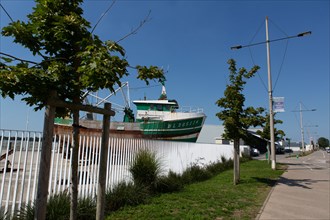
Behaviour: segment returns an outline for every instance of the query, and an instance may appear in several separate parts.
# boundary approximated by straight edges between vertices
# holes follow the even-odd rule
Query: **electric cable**
[[[259,26],[259,27],[249,43],[250,44],[251,44],[261,29],[263,25],[263,21]],[[267,87],[265,83],[261,77],[258,71],[257,73],[258,77],[262,84],[266,92],[267,91],[268,91]],[[248,47],[249,52],[252,62],[254,66],[256,65],[254,60],[252,52],[251,47]]]
[[[4,8],[2,4],[0,3],[1,8],[2,8],[12,22],[14,22],[12,18],[5,8]]]
[[[282,70],[284,63],[286,57],[287,51],[289,40],[290,39],[287,39],[285,48],[281,63],[278,74],[277,75],[274,85],[272,89],[274,91],[276,87],[278,81],[282,72]],[[289,37],[287,33],[283,30],[274,22],[270,19],[269,20],[274,26],[275,27],[287,37]]]
[[[277,75],[273,88],[273,92],[275,90],[277,83],[282,72],[282,70],[284,62],[287,52],[288,44],[289,40],[287,40],[287,41],[284,53],[280,67],[279,72]]]

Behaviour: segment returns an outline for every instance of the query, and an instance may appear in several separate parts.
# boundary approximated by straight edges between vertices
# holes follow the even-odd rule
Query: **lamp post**
[[[267,52],[267,57],[268,77],[268,87],[269,103],[269,107],[270,127],[270,133],[271,151],[272,169],[275,170],[276,168],[276,161],[275,144],[274,123],[273,103],[273,99],[272,92],[273,94],[272,87],[271,67],[270,62],[270,44],[268,43],[272,42],[279,41],[292,38],[301,37],[312,34],[311,33],[311,31],[300,33],[296,35],[292,36],[290,36],[273,40],[269,40],[268,21],[268,16],[267,16],[265,21],[266,29],[266,41],[247,45],[239,45],[231,47],[231,49],[241,49],[241,48],[254,46],[267,43],[266,44]]]
[[[304,139],[304,135],[303,120],[303,116],[302,112],[305,111],[316,111],[316,109],[304,110],[302,108],[301,101],[300,103],[300,107],[298,111],[292,111],[295,112],[300,112],[300,123],[301,137],[302,145],[302,149],[303,153],[305,150]]]
[[[315,134],[317,134],[317,132],[310,132],[310,129],[308,128],[313,127],[318,127],[318,125],[310,125],[306,126],[303,127],[306,127],[307,133],[309,137],[309,142],[312,147],[312,150],[314,150],[315,140]]]

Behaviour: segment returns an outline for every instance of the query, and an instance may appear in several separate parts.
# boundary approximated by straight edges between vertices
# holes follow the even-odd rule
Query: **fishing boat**
[[[136,118],[130,107],[125,107],[123,121],[121,122],[111,121],[110,126],[110,137],[131,138],[155,139],[162,140],[192,142],[196,142],[199,134],[205,121],[206,117],[201,108],[194,109],[186,107],[187,108],[180,108],[178,102],[175,100],[167,99],[166,89],[164,83],[162,83],[162,91],[159,99],[151,100],[146,99],[133,101],[136,107]],[[87,117],[87,119],[81,119],[79,123],[80,128],[80,134],[97,135],[101,135],[102,121],[94,120]],[[55,118],[55,134],[72,133],[72,119],[67,119]]]

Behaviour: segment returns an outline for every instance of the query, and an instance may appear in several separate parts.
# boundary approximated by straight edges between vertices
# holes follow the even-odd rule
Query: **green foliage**
[[[136,67],[138,71],[138,79],[143,80],[147,83],[145,84],[149,84],[148,78],[149,79],[158,79],[159,81],[159,82],[163,83],[165,80],[164,74],[162,69],[159,69],[159,68],[155,66],[151,66],[149,67],[137,65]]]
[[[84,198],[79,198],[78,201],[78,206],[77,215],[79,220],[92,220],[96,219],[96,200],[90,197],[86,197]]]
[[[159,176],[159,175],[148,175],[154,172],[156,158],[154,154],[146,150],[143,150],[138,152],[133,163],[130,168],[134,167],[134,172],[131,171],[132,175],[135,173],[134,183],[132,182],[127,183],[125,182],[121,182],[112,189],[107,191],[106,196],[106,212],[110,213],[126,206],[134,206],[145,203],[154,196],[163,193],[169,193],[178,192],[182,190],[184,186],[193,183],[204,181],[224,171],[233,167],[233,163],[231,159],[227,160],[222,156],[222,162],[218,161],[209,165],[202,164],[201,159],[198,160],[185,170],[182,175],[176,173],[172,171],[169,171],[168,175]],[[150,170],[153,170],[151,173]]]
[[[231,158],[227,160],[224,164],[225,168],[228,169],[232,168],[234,163],[234,162]]]
[[[62,192],[55,195],[50,196],[47,202],[47,206],[46,219],[51,220],[63,219],[64,220],[69,219],[70,213],[70,195],[66,192]],[[91,220],[95,219],[96,211],[96,204],[94,199],[88,197],[86,198],[80,198],[78,201],[78,209],[77,211],[78,219],[87,220]],[[34,219],[35,207],[35,203],[29,203],[23,206],[22,206],[20,210],[14,215],[13,219],[32,220]]]
[[[35,205],[34,203],[30,203],[23,205],[15,214],[13,218],[13,219],[22,220],[32,220],[34,219]]]
[[[275,171],[268,166],[267,161],[253,160],[242,164],[242,184],[234,186],[231,180],[232,171],[228,170],[206,181],[186,186],[184,190],[176,193],[168,193],[152,198],[148,203],[133,207],[127,207],[112,213],[105,219],[128,219],[132,220],[137,219],[255,219],[268,194],[276,180],[285,171],[278,169]]]
[[[204,158],[198,158],[195,162],[190,165],[182,174],[182,177],[184,184],[190,184],[192,183],[206,180],[212,177],[212,174],[207,167],[209,167],[203,162]]]
[[[70,197],[68,193],[66,192],[64,192],[51,196],[49,199],[47,203],[47,208],[46,219],[53,220],[61,220],[59,219],[65,220],[69,219],[70,213]]]
[[[203,181],[211,178],[212,177],[212,173],[205,168],[197,165],[192,165],[185,170],[182,175],[182,178],[185,184],[191,184],[191,183]]]
[[[181,175],[176,173],[172,171],[169,171],[168,175],[159,177],[156,183],[155,190],[158,193],[170,193],[179,191],[183,189],[184,185],[184,183]]]
[[[236,64],[235,60],[231,59],[228,62],[230,71],[229,76],[230,83],[228,84],[224,93],[224,97],[219,99],[216,103],[223,110],[215,115],[221,120],[222,120],[225,127],[225,132],[223,136],[224,138],[229,139],[236,140],[241,138],[245,138],[247,134],[247,129],[251,126],[257,126],[262,124],[263,120],[261,113],[265,110],[262,108],[258,108],[248,107],[244,109],[245,96],[242,92],[246,83],[245,79],[249,79],[255,75],[259,68],[258,66],[254,66],[249,72],[244,68],[240,68],[237,72]]]
[[[7,213],[1,208],[0,211],[0,220],[10,220],[10,215]]]
[[[51,220],[62,219],[64,220],[69,219],[70,213],[70,198],[68,194],[69,193],[64,192],[59,194],[50,196],[49,200],[48,198],[47,206],[46,219]],[[35,205],[34,203],[29,203],[22,207],[15,216],[14,219],[34,220]]]
[[[269,114],[266,114],[266,115],[263,122],[263,129],[262,131],[258,130],[256,133],[261,136],[261,137],[265,139],[270,140],[270,118]],[[277,141],[282,139],[285,135],[284,131],[280,130],[277,130],[275,126],[274,128],[274,133],[276,142]],[[284,122],[281,120],[275,119],[276,113],[274,115],[274,125],[277,124],[281,124]]]
[[[226,170],[233,168],[233,161],[230,157],[230,159],[226,159],[226,157],[222,156],[221,155],[220,161],[217,161],[209,164],[204,168],[208,171],[214,176]],[[246,162],[250,160],[252,158],[248,157],[244,157],[244,156],[239,159],[243,162]]]
[[[121,85],[121,77],[128,75],[127,67],[130,67],[128,62],[125,58],[126,54],[124,48],[114,41],[101,41],[98,36],[90,32],[90,24],[83,16],[83,11],[81,7],[83,0],[73,0],[69,1],[65,0],[36,0],[36,4],[31,14],[27,15],[28,22],[14,21],[2,29],[2,36],[14,38],[14,42],[30,50],[32,54],[42,60],[39,64],[31,61],[23,61],[19,58],[9,57],[1,57],[0,74],[0,94],[4,97],[8,96],[13,99],[17,95],[23,95],[23,100],[29,105],[36,105],[35,111],[45,106],[50,90],[55,90],[60,98],[65,101],[82,100],[83,90],[96,91],[100,89],[108,89],[113,92],[116,84]],[[138,73],[137,78],[144,80],[147,84],[150,79],[164,79],[163,70],[154,66],[137,66]],[[60,112],[58,110],[56,114],[65,115],[65,112]]]
[[[160,159],[156,157],[156,154],[150,151],[146,150],[142,150],[138,152],[130,165],[129,170],[133,178],[134,184],[140,185],[153,189],[156,183],[158,178],[161,174],[162,170]]]
[[[318,143],[319,147],[324,148],[329,147],[329,139],[325,138],[326,137],[321,137],[318,139]]]
[[[117,185],[111,190],[108,190],[105,196],[106,200],[105,205],[105,211],[109,213],[113,211],[115,211],[122,207],[127,206],[133,206],[144,203],[149,197],[149,190],[145,187],[141,185],[135,184],[131,182],[127,183],[126,182],[122,182]]]

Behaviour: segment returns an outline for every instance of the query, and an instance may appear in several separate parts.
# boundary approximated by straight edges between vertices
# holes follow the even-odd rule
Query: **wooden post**
[[[41,220],[46,219],[46,211],[48,191],[49,181],[49,173],[51,161],[51,155],[52,145],[53,133],[55,113],[56,107],[49,105],[45,109],[44,121],[43,136],[41,152],[39,168],[38,183],[35,214],[34,219]]]
[[[78,166],[79,160],[78,156],[79,152],[79,110],[73,110],[73,142],[71,151],[72,155],[71,164],[71,199],[70,216],[70,220],[75,220],[77,219],[78,195]]]
[[[103,118],[103,125],[102,138],[100,156],[99,177],[98,183],[97,198],[97,203],[96,220],[103,220],[104,218],[105,197],[106,187],[106,178],[107,164],[107,160],[109,140],[110,120],[110,116],[108,115],[104,115]],[[107,110],[111,110],[111,104],[106,102],[104,108]]]
[[[106,143],[102,143],[102,146],[106,146],[104,155],[105,159],[104,166],[105,167],[99,170],[106,173],[106,159],[109,135],[110,120],[110,116],[114,116],[115,112],[111,110],[111,104],[105,105],[105,109],[83,105],[77,102],[75,103],[66,102],[58,99],[56,91],[51,91],[47,103],[44,119],[43,138],[40,160],[36,202],[34,220],[42,220],[46,219],[48,188],[49,187],[51,156],[52,144],[54,127],[54,123],[56,107],[68,108],[76,112],[76,119],[73,121],[79,121],[79,110],[87,111],[102,114],[104,114],[104,123],[102,124],[108,126],[104,128],[104,135],[108,137],[101,139]],[[70,200],[75,204],[74,211],[70,210],[70,219],[76,219],[77,217],[76,203],[73,202],[77,199],[77,184],[72,184],[73,186],[71,190],[75,194]],[[97,195],[103,195],[103,201],[104,201],[105,185],[105,174],[101,174],[100,178],[103,182],[99,188],[104,191]],[[78,146],[79,144],[79,127],[74,131],[78,139],[75,139],[73,145]],[[104,215],[104,202],[100,203],[103,207],[100,213],[102,214],[100,219],[103,219]],[[72,182],[77,183],[78,179],[76,174],[73,174]],[[77,165],[78,157],[72,159],[76,161],[72,163]],[[78,173],[74,164],[73,173]],[[78,154],[73,152],[73,157]],[[79,149],[76,147],[73,151]],[[102,156],[102,149],[101,154]]]

